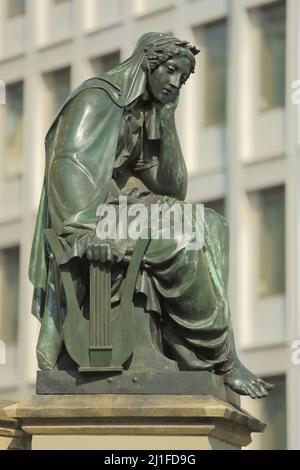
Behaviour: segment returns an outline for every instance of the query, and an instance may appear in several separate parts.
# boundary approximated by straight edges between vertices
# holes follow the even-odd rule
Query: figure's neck
[[[141,97],[141,101],[145,104],[149,104],[151,101],[151,97],[149,92],[147,88],[146,88],[144,93]]]
[[[152,102],[151,96],[148,90],[146,89],[145,88],[144,94],[139,97],[136,103],[135,107],[139,108],[139,109],[143,108],[142,109],[148,108],[151,104],[151,100]]]
[[[151,103],[151,98],[147,90],[145,90],[144,94],[137,98],[137,99],[133,104],[133,108],[131,109],[135,109],[138,113],[140,111],[144,111],[150,107]]]

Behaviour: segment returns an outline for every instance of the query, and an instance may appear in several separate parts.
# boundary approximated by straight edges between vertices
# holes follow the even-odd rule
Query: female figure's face
[[[178,96],[180,88],[191,72],[191,63],[188,57],[184,56],[174,56],[154,70],[149,77],[149,85],[150,91],[154,98],[160,103],[165,104],[175,101]]]

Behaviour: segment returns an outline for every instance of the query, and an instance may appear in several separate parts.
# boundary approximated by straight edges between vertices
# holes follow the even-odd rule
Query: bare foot
[[[274,387],[273,385],[257,377],[247,369],[239,362],[238,362],[231,371],[224,375],[224,383],[228,386],[234,391],[239,394],[249,396],[254,399],[266,397],[269,393]]]

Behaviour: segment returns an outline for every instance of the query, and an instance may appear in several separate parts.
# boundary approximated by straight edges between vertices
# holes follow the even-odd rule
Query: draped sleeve
[[[123,110],[114,103],[103,89],[89,89],[81,92],[77,97],[72,100],[59,117],[48,144],[46,145],[47,157],[46,179],[48,199],[48,207],[51,225],[59,236],[68,258],[82,256],[86,249],[87,235],[95,231],[97,222],[96,213],[99,205],[105,203],[110,187],[120,129],[120,124]]]

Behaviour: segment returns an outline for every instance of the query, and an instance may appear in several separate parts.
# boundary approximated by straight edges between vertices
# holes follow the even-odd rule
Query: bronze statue
[[[187,247],[192,240],[175,238],[151,237],[147,240],[113,237],[103,241],[98,237],[99,206],[104,203],[116,208],[120,205],[120,196],[127,197],[128,205],[141,204],[149,211],[152,204],[164,204],[180,212],[184,210],[187,187],[187,172],[177,135],[174,116],[181,86],[187,81],[195,66],[195,56],[199,51],[188,43],[162,33],[148,33],[141,37],[132,56],[107,73],[84,82],[64,103],[46,136],[46,162],[45,177],[30,263],[30,278],[34,286],[33,313],[42,322],[37,352],[39,366],[43,371],[56,368],[64,348],[81,372],[131,369],[130,357],[135,343],[131,326],[131,305],[138,305],[156,328],[156,347],[162,358],[170,358],[180,371],[207,371],[224,376],[224,383],[236,392],[253,398],[266,396],[273,386],[256,377],[241,364],[236,353],[227,294],[228,262],[228,226],[226,220],[212,210],[204,208],[204,246],[197,250]],[[198,224],[193,215],[193,228]]]

